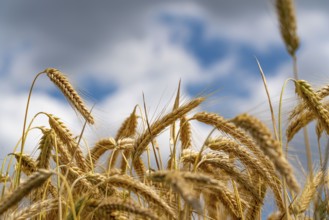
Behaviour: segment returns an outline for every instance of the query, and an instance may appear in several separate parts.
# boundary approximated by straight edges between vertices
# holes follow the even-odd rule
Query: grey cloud
[[[149,0],[129,1],[125,0],[115,1],[66,1],[62,0],[54,1],[43,1],[39,0],[25,1],[13,1],[2,2],[0,9],[0,51],[11,50],[19,45],[26,44],[32,45],[28,50],[28,57],[23,58],[29,63],[30,69],[25,72],[34,73],[48,67],[57,67],[67,72],[71,72],[98,57],[100,52],[105,48],[109,50],[125,38],[143,38],[146,34],[148,22],[153,11],[158,9],[165,5],[170,5],[180,11],[190,4],[194,4],[203,9],[205,14],[213,20],[213,26],[220,26],[222,33],[229,27],[222,26],[226,24],[232,26],[239,22],[243,25],[236,24],[237,28],[244,27],[241,31],[235,32],[239,34],[245,32],[245,24],[252,25],[262,13],[271,13],[275,1],[253,0],[246,0],[216,1],[212,0],[194,1],[155,1]],[[328,4],[324,1],[316,1],[298,0],[297,7],[321,10],[325,11]],[[25,79],[16,71],[15,81],[23,83]],[[0,57],[4,52],[0,52]]]

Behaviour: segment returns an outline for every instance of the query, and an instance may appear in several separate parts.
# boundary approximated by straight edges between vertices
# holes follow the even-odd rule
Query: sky
[[[254,114],[269,122],[268,106],[264,88],[255,59],[257,57],[265,73],[275,108],[277,108],[279,94],[284,81],[292,76],[292,64],[281,38],[273,0],[246,0],[160,1],[143,0],[135,1],[86,1],[43,1],[39,0],[23,1],[1,1],[0,12],[0,133],[1,160],[13,150],[21,135],[26,103],[29,89],[36,74],[48,67],[56,68],[67,75],[72,83],[81,93],[90,107],[94,105],[93,113],[96,119],[96,125],[88,127],[84,137],[92,143],[102,137],[114,136],[120,124],[130,113],[136,104],[143,105],[143,93],[151,120],[155,120],[164,108],[170,109],[180,80],[182,84],[182,97],[185,102],[200,95],[205,95],[209,98],[198,110],[212,111],[229,118],[243,112]],[[328,83],[329,57],[329,2],[324,0],[311,1],[303,0],[296,0],[298,28],[301,44],[297,54],[300,78],[308,80],[317,87]],[[79,134],[83,120],[77,115],[54,85],[43,75],[38,79],[33,92],[28,117],[29,122],[36,113],[43,111],[59,116],[75,133]],[[29,135],[25,151],[29,153],[35,151],[40,132],[36,130]],[[47,126],[46,116],[39,116],[32,126]],[[294,97],[293,89],[285,94],[285,104],[290,105]],[[203,133],[199,125],[197,131]]]

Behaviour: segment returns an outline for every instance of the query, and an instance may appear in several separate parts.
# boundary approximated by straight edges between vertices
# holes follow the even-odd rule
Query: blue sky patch
[[[207,26],[205,22],[199,19],[191,17],[184,16],[172,15],[168,13],[163,13],[159,18],[160,23],[161,23],[168,27],[170,32],[170,38],[171,42],[175,44],[179,44],[186,50],[193,55],[202,67],[206,68],[217,62],[218,60],[223,58],[227,55],[229,46],[228,45],[228,41],[218,37],[214,38],[209,37],[206,32]]]

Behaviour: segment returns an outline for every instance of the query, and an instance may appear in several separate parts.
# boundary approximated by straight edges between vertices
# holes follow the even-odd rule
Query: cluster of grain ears
[[[55,113],[42,113],[48,117],[48,126],[38,128],[41,132],[36,156],[23,153],[25,135],[21,152],[16,151],[8,155],[11,161],[14,157],[17,162],[13,167],[9,162],[7,170],[15,169],[1,176],[2,192],[0,199],[0,215],[2,219],[169,219],[241,219],[250,220],[263,218],[263,208],[267,202],[275,203],[267,219],[309,219],[312,209],[323,210],[318,215],[329,212],[329,205],[317,198],[321,198],[328,190],[328,177],[326,169],[319,171],[317,175],[309,177],[304,186],[295,175],[295,169],[282,149],[283,144],[260,119],[247,114],[241,114],[229,120],[216,113],[204,112],[195,112],[204,101],[205,97],[198,97],[184,103],[180,103],[180,83],[172,110],[152,122],[136,106],[122,124],[116,134],[104,137],[91,144],[87,143],[87,152],[81,149],[86,149],[84,137],[71,131]],[[313,120],[318,122],[317,130],[320,135],[324,131],[329,132],[329,104],[322,101],[329,93],[328,85],[316,92],[307,81],[295,80],[296,93],[302,100],[291,113],[286,133],[287,142],[291,141],[297,132]],[[70,103],[86,122],[87,126],[92,126],[95,122],[90,110],[66,77],[57,69],[49,68],[42,72],[57,86]],[[276,0],[276,6],[280,23],[281,33],[289,53],[294,56],[300,42],[296,33],[296,19],[292,0]],[[193,142],[194,134],[191,121],[217,130],[206,137],[202,146],[198,146]],[[166,128],[171,130],[168,145],[162,146],[156,140]],[[159,148],[169,151],[170,155],[161,155]],[[27,135],[31,131],[30,127],[23,132]]]

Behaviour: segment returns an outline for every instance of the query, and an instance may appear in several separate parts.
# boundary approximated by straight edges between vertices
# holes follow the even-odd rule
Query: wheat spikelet
[[[200,97],[193,100],[178,108],[164,116],[155,122],[150,126],[150,131],[148,130],[144,131],[144,132],[136,141],[134,156],[134,159],[138,158],[144,151],[146,147],[154,137],[158,135],[164,129],[175,121],[195,108],[199,105],[204,101],[204,98]]]
[[[37,169],[37,164],[35,160],[28,155],[27,154],[13,153],[11,154],[14,155],[17,161],[19,161],[21,157],[21,170],[28,176],[35,172]]]
[[[51,68],[49,68],[45,70],[44,71],[52,82],[61,90],[64,95],[70,102],[80,113],[88,123],[93,124],[94,124],[94,119],[85,105],[83,101],[76,91],[70,83],[66,76],[63,75],[59,70]]]
[[[51,137],[55,135],[55,134],[53,130],[49,129],[45,130],[43,130],[43,135],[40,141],[39,145],[40,153],[38,158],[37,159],[37,168],[40,168],[49,169],[50,158],[51,154],[51,150],[53,145],[52,140],[55,138]]]
[[[260,147],[266,155],[270,158],[281,175],[285,177],[286,180],[289,187],[296,192],[300,191],[299,190],[299,186],[293,174],[293,170],[283,154],[282,155],[281,145],[279,141],[274,139],[270,131],[265,124],[264,124],[256,118],[251,116],[247,114],[243,114],[233,118],[232,122],[238,126],[249,132],[255,141]]]
[[[294,57],[295,53],[299,46],[299,39],[297,33],[297,25],[295,11],[293,0],[276,0],[276,5],[278,17],[279,18],[280,28],[281,34],[286,46],[288,53]]]
[[[132,162],[132,165],[135,170],[137,175],[141,181],[144,181],[144,176],[146,172],[146,169],[143,161],[140,157],[136,159],[135,158]]]
[[[69,151],[72,157],[74,157],[79,167],[85,171],[87,171],[90,169],[85,159],[81,150],[77,144],[74,140],[73,135],[69,129],[67,127],[59,118],[54,116],[50,114],[48,114],[49,120],[49,124],[61,141],[68,147],[68,151]]]
[[[320,122],[323,126],[327,133],[328,135],[329,133],[329,113],[324,107],[320,101],[320,99],[316,93],[313,90],[309,83],[303,80],[297,80],[296,82],[295,80],[296,91],[298,95],[302,98],[307,105],[308,109],[309,107],[317,117]]]
[[[41,169],[31,175],[25,182],[21,184],[11,193],[4,196],[0,202],[0,214],[1,214],[17,203],[23,198],[32,190],[41,186],[52,174],[52,173],[46,170],[42,169]]]
[[[291,207],[291,209],[295,215],[297,215],[306,211],[309,206],[309,205],[314,197],[315,196],[317,187],[321,184],[323,177],[323,172],[320,171],[312,180],[309,179],[304,188],[301,194],[293,203]]]
[[[182,148],[182,150],[189,148],[191,145],[191,126],[189,122],[186,117],[187,116],[182,116],[180,120],[180,137]]]
[[[153,220],[157,220],[159,219],[153,212],[153,211],[136,205],[133,203],[125,201],[115,200],[108,200],[110,199],[103,201],[95,200],[91,200],[87,201],[85,209],[90,212],[94,213],[93,219],[108,219],[113,211],[118,211],[127,212],[127,213],[141,216],[144,218],[149,218]]]

